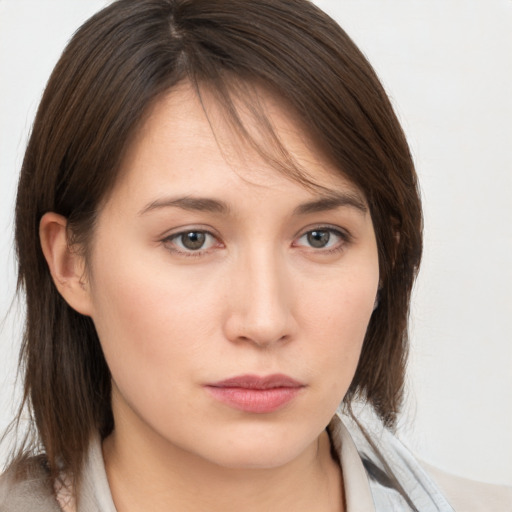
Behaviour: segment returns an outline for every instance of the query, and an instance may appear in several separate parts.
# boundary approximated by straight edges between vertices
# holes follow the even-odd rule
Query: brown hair
[[[27,312],[21,359],[25,373],[23,406],[32,411],[34,448],[45,452],[53,479],[62,468],[78,476],[91,431],[107,436],[113,428],[110,376],[92,320],[70,309],[54,286],[39,243],[38,227],[42,215],[50,210],[68,218],[70,241],[86,247],[99,207],[115,183],[123,152],[150,106],[178,82],[188,78],[198,89],[203,85],[214,91],[234,121],[238,120],[232,99],[237,83],[259,83],[280,95],[303,122],[310,136],[338,169],[363,191],[368,202],[377,238],[380,270],[379,306],[370,320],[359,363],[345,403],[358,396],[370,402],[388,426],[394,425],[402,398],[407,346],[407,325],[410,293],[421,255],[422,216],[415,172],[406,140],[385,93],[369,63],[346,34],[332,19],[306,0],[118,0],[91,18],[76,32],[53,71],[39,107],[21,171],[16,206],[16,245],[19,264],[18,288],[25,291]]]

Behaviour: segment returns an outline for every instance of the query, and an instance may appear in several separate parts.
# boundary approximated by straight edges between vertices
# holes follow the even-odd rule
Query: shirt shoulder
[[[18,471],[14,468],[10,468],[0,476],[0,512],[62,512],[54,496],[52,486],[48,479],[46,470],[40,460],[34,459],[24,471]]]
[[[465,478],[460,477],[447,473],[429,465],[423,464],[429,475],[437,484],[443,492],[455,511],[468,512],[512,512],[512,487],[484,483]]]

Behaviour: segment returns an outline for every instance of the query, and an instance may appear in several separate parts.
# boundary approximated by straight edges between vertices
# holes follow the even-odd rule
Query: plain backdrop
[[[412,344],[406,407],[400,423],[400,435],[421,458],[448,471],[485,481],[512,485],[512,81],[512,0],[319,0],[315,3],[334,16],[369,58],[384,83],[408,137],[420,177],[425,215],[425,256],[414,294],[411,323]],[[0,319],[5,317],[14,293],[15,277],[12,237],[12,223],[16,181],[26,141],[44,84],[70,36],[86,18],[107,3],[103,0],[0,0]],[[2,325],[0,336],[0,431],[8,424],[19,393],[14,386],[21,316],[15,307]],[[6,456],[5,447],[0,454],[0,463]]]

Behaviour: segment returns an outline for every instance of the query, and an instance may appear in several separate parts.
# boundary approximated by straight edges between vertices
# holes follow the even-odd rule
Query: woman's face
[[[95,324],[113,379],[113,406],[117,432],[181,451],[229,468],[269,468],[288,463],[313,446],[343,398],[354,375],[378,287],[378,255],[372,221],[363,195],[305,143],[294,119],[266,94],[262,95],[271,120],[284,145],[319,187],[308,189],[275,170],[242,141],[232,138],[213,103],[209,105],[213,130],[193,90],[183,84],[156,105],[127,152],[119,180],[100,213],[94,234],[89,265],[89,299],[87,312]],[[257,127],[241,114],[251,133],[258,139]]]

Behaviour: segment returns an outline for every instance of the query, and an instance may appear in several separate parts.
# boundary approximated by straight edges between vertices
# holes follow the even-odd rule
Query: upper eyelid
[[[176,239],[188,233],[203,233],[207,235],[209,235],[218,241],[220,241],[220,240],[219,236],[212,232],[208,230],[202,229],[186,229],[184,230],[178,231],[167,235],[162,238],[163,242]]]
[[[310,232],[317,230],[324,230],[332,232],[342,237],[345,241],[350,242],[354,238],[351,232],[341,226],[326,224],[313,224],[303,228],[292,237],[292,241],[294,242]],[[199,232],[204,233],[213,237],[219,242],[223,243],[221,236],[210,226],[206,227],[193,226],[189,227],[183,226],[182,227],[174,228],[172,232],[168,232],[160,236],[159,238],[161,242],[166,242],[175,239],[184,234],[192,232]],[[199,252],[202,250],[200,249],[195,252]]]
[[[210,226],[198,226],[194,225],[190,226],[186,225],[173,228],[162,233],[158,238],[162,240],[168,239],[184,234],[191,232],[200,232],[204,233],[209,234],[218,239],[220,239],[220,236],[214,228]]]
[[[190,232],[199,232],[208,234],[220,240],[221,236],[212,227],[192,226],[181,226],[165,232],[158,237],[162,240],[173,238]],[[295,233],[292,238],[295,239],[300,237],[309,232],[316,230],[325,230],[339,233],[344,236],[352,238],[353,236],[349,230],[340,226],[328,224],[313,224],[303,228]]]
[[[303,238],[303,237],[312,232],[317,231],[327,231],[336,235],[345,240],[347,240],[350,236],[349,234],[339,229],[333,228],[325,228],[319,227],[317,228],[309,229],[303,232],[302,234],[295,238],[295,240]]]
[[[327,224],[319,224],[315,225],[308,226],[299,231],[294,237],[294,240],[299,238],[312,231],[319,230],[323,230],[338,233],[343,237],[352,240],[353,236],[351,232],[345,228],[339,226]]]
[[[209,231],[202,229],[184,229],[170,234],[161,238],[161,243],[164,245],[170,244],[167,246],[167,250],[176,254],[183,256],[200,256],[206,254],[211,251],[215,247],[201,248],[194,250],[180,247],[180,246],[174,243],[174,240],[185,234],[192,232],[199,232],[204,233],[213,237],[218,243],[219,237]],[[170,245],[172,243],[174,247],[172,249]]]
[[[340,227],[329,226],[320,226],[309,228],[303,231],[299,236],[295,237],[292,246],[298,249],[305,249],[313,252],[317,254],[330,254],[334,252],[338,252],[344,249],[353,243],[354,237],[347,230]],[[321,231],[328,231],[335,234],[340,239],[335,243],[334,247],[321,247],[319,248],[309,247],[306,245],[296,243],[298,241],[309,233],[316,230]]]

